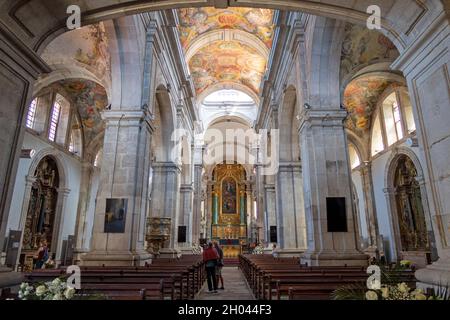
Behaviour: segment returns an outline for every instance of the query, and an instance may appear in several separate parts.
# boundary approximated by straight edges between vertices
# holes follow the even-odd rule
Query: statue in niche
[[[404,156],[399,160],[395,174],[396,202],[399,224],[400,234],[403,251],[429,251],[429,242],[427,230],[419,184],[416,179],[417,175],[417,171],[412,161],[408,157]]]
[[[35,172],[36,179],[32,186],[30,202],[26,219],[25,224],[23,242],[23,250],[37,250],[43,241],[47,243],[49,248],[51,248],[52,236],[54,225],[55,212],[57,199],[57,192],[59,185],[59,177],[56,163],[51,157],[45,157],[39,164]]]

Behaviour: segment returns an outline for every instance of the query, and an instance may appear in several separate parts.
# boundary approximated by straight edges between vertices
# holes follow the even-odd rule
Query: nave
[[[68,0],[13,0],[0,3],[0,289],[3,297],[45,299],[37,279],[65,284],[67,270],[80,270],[81,288],[52,294],[51,298],[101,297],[105,299],[166,300],[217,298],[204,293],[205,265],[200,252],[212,241],[220,245],[223,261],[236,261],[224,267],[231,284],[222,294],[229,297],[245,294],[248,287],[255,299],[331,299],[349,284],[362,285],[370,276],[370,268],[379,268],[383,289],[367,288],[357,299],[386,299],[385,290],[400,286],[408,299],[432,298],[450,282],[450,164],[449,5],[443,0],[374,0],[372,5],[354,0],[293,1],[239,0],[205,0],[188,4],[183,0],[140,1],[136,0],[82,1],[76,6]],[[67,19],[67,9],[75,7],[81,24],[73,27]],[[398,281],[386,281],[386,274]]]

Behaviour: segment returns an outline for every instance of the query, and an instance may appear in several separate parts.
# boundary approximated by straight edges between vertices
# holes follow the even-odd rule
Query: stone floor
[[[251,291],[247,284],[243,275],[241,271],[236,267],[223,267],[222,273],[224,280],[224,284],[225,290],[218,290],[219,294],[213,294],[209,293],[206,281],[202,289],[197,296],[197,300],[255,300]]]

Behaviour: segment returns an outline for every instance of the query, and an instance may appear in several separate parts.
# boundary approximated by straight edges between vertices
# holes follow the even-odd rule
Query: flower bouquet
[[[27,283],[22,283],[19,290],[18,297],[21,300],[71,300],[75,295],[75,289],[67,286],[66,282],[56,277],[53,281],[35,285],[31,285]]]

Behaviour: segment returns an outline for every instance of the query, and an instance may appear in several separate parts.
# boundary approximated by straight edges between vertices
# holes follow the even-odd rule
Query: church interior
[[[225,289],[213,297],[220,299],[333,299],[348,283],[367,284],[369,265],[397,274],[411,289],[411,298],[429,297],[450,284],[450,2],[443,0],[374,0],[370,9],[366,1],[341,0],[303,1],[224,0],[184,1],[138,1],[134,0],[82,1],[73,9],[69,0],[0,1],[0,299],[25,298],[24,283],[54,280],[69,270],[80,270],[82,283],[74,295],[101,293],[105,299],[208,299],[202,253],[211,241],[222,249]],[[361,300],[387,298],[374,287],[363,290]]]

